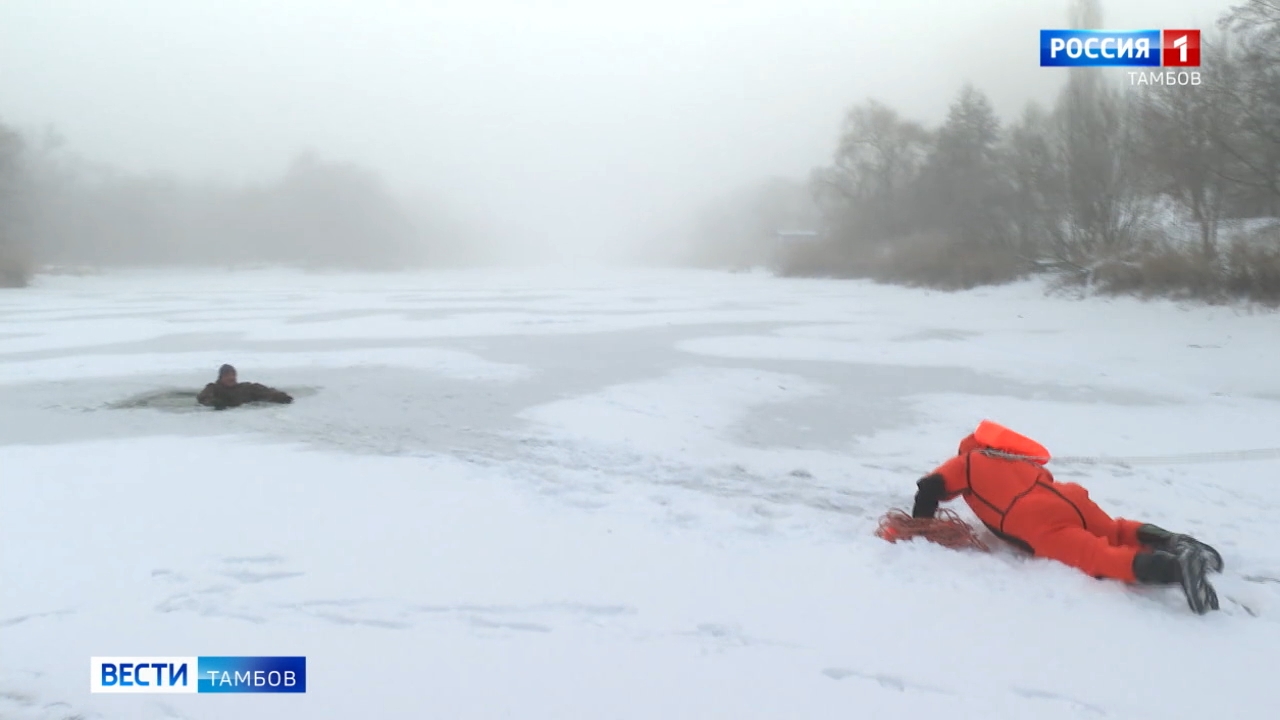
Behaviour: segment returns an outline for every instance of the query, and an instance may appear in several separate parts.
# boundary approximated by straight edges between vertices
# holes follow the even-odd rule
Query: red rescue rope
[[[909,540],[919,537],[931,542],[953,549],[972,548],[989,553],[989,548],[977,535],[971,526],[966,523],[953,511],[944,508],[937,511],[935,518],[914,518],[908,513],[899,509],[892,509],[882,517],[875,534],[888,541]]]

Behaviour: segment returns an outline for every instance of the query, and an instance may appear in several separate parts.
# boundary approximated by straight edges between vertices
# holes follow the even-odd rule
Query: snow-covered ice
[[[871,535],[884,510],[909,506],[915,480],[954,452],[957,441],[985,416],[1016,427],[1063,456],[1156,456],[1280,447],[1280,327],[1274,314],[1121,299],[1073,300],[1046,295],[1034,282],[952,295],[850,282],[688,271],[511,270],[382,275],[307,274],[281,271],[40,277],[34,288],[0,294],[0,717],[9,718],[770,718],[1144,718],[1265,717],[1275,713],[1270,675],[1280,656],[1280,460],[1050,466],[1086,486],[1107,510],[1197,534],[1223,551],[1228,572],[1215,578],[1224,610],[1195,617],[1176,589],[1129,588],[1011,552],[957,552],[921,543],[889,545]],[[87,675],[91,655],[299,655],[309,658],[306,695],[91,695]],[[192,400],[223,361],[238,365],[241,377],[295,392],[295,404],[210,412]]]

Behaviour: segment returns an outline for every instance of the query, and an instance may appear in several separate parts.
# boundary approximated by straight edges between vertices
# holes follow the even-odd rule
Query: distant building
[[[814,242],[819,239],[819,232],[812,230],[780,230],[775,233],[779,242],[781,245],[790,245]]]

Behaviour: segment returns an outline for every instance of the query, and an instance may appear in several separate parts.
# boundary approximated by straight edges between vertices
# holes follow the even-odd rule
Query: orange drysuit
[[[1036,555],[1056,560],[1096,577],[1135,582],[1134,556],[1145,549],[1138,537],[1139,522],[1111,517],[1090,499],[1086,488],[1074,483],[1056,481],[1042,463],[1033,458],[1016,458],[993,450],[971,434],[961,442],[958,455],[944,463],[919,482],[914,517],[933,517],[939,502],[962,496],[979,519],[996,535]]]

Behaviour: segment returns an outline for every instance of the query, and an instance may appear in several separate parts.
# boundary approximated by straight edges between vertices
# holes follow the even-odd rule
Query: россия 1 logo
[[[91,657],[91,693],[306,693],[306,658],[301,656],[189,656],[185,657]]]
[[[1201,63],[1200,29],[1155,29],[1122,31],[1058,29],[1041,29],[1040,34],[1040,67],[1200,68]],[[1160,72],[1130,72],[1131,84],[1157,84],[1200,85],[1200,72],[1183,70]]]
[[[1144,30],[1122,31],[1041,29],[1040,34],[1040,66],[1048,67],[1200,67],[1200,30]]]

